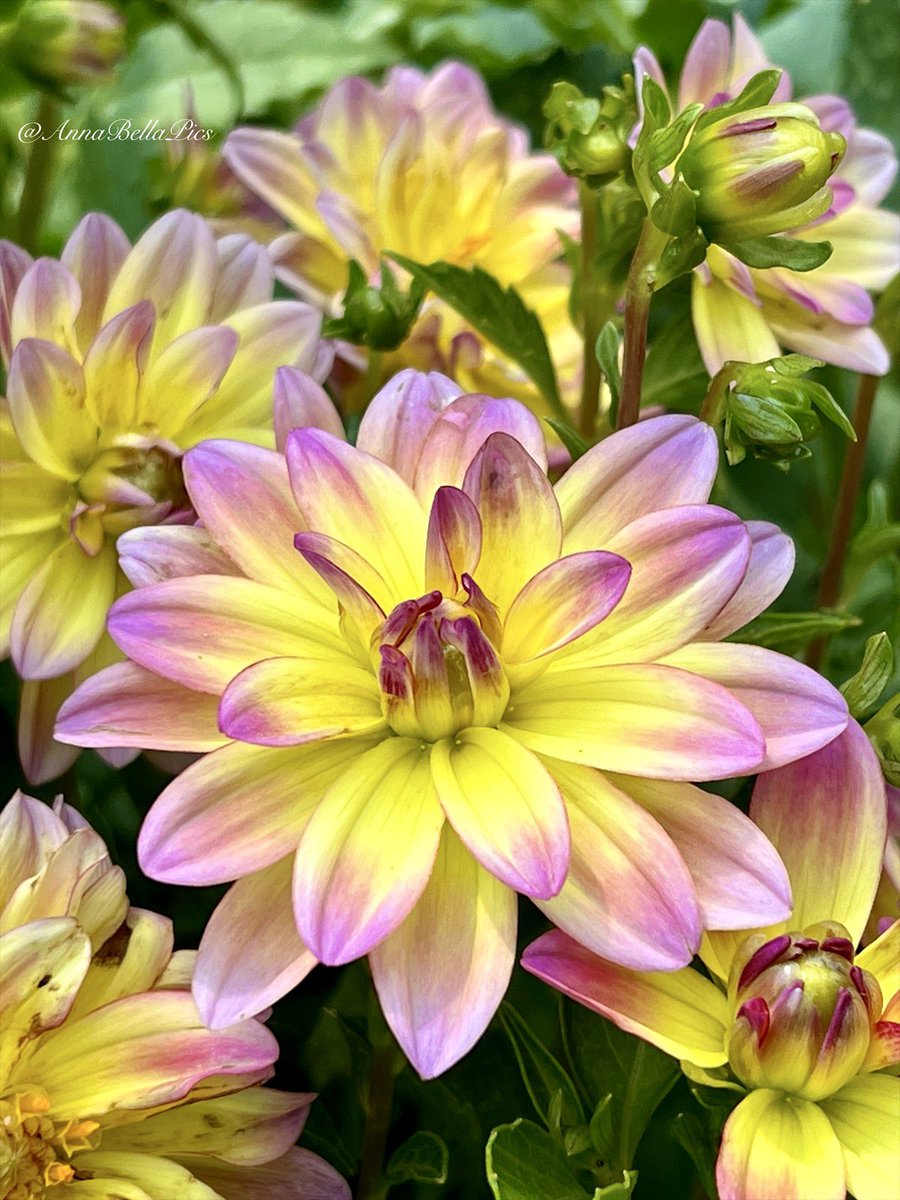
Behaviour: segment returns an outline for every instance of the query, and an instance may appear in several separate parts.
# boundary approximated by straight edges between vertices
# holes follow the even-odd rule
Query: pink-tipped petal
[[[65,480],[74,481],[84,468],[96,442],[96,425],[84,407],[85,387],[83,368],[68,352],[58,345],[37,339],[26,339],[17,345],[12,357],[7,384],[9,411],[15,433],[28,455],[46,471]]]
[[[184,426],[195,412],[203,407],[219,386],[235,355],[238,344],[237,334],[226,326],[204,326],[181,334],[156,356],[143,377],[141,395],[141,416],[168,437],[179,437]]]
[[[704,504],[708,499],[718,466],[718,448],[715,434],[706,423],[685,415],[667,415],[643,421],[600,442],[570,467],[555,488],[564,524],[564,551],[569,552],[606,548],[610,539],[636,519],[672,506]]]
[[[443,486],[436,491],[430,512],[426,544],[426,586],[438,590],[447,596],[455,595],[460,589],[463,574],[472,575],[476,570],[481,553],[482,534],[480,517],[473,503],[465,493],[455,487]]]
[[[86,407],[100,428],[133,429],[140,423],[140,383],[155,325],[155,309],[150,301],[142,301],[111,318],[94,339],[84,359],[85,395]]]
[[[527,947],[522,959],[523,968],[569,996],[613,1021],[618,1027],[648,1041],[667,1053],[705,1067],[721,1066],[726,1060],[725,1039],[730,1021],[729,1007],[724,993],[693,969],[686,968],[672,972],[636,972],[616,965],[597,956],[562,932],[554,929]]]
[[[515,893],[482,868],[463,846],[449,827],[445,827],[431,879],[414,909],[399,928],[370,952],[370,965],[383,1012],[398,1041],[422,1078],[433,1079],[455,1064],[476,1044],[500,1004],[514,966],[517,908]]]
[[[273,130],[238,128],[229,134],[222,148],[223,159],[242,183],[274,209],[291,224],[305,230],[311,223],[311,214],[315,213],[315,186],[309,176],[307,165],[303,159],[299,139]]]
[[[222,1163],[213,1158],[205,1159],[198,1165],[195,1160],[190,1164],[195,1176],[210,1187],[221,1200],[271,1200],[276,1196],[285,1200],[352,1200],[349,1186],[334,1168],[314,1153],[301,1147],[295,1147],[280,1158],[256,1167],[252,1171]]]
[[[72,274],[54,258],[39,258],[29,267],[19,283],[12,306],[10,322],[10,338],[12,346],[26,339],[43,339],[73,353],[77,350],[75,325],[82,301],[81,289]]]
[[[746,573],[735,593],[718,614],[702,630],[703,639],[710,642],[721,640],[747,623],[767,608],[782,592],[793,572],[795,559],[793,540],[775,525],[761,521],[747,521],[746,527],[751,539],[750,557]]]
[[[504,624],[502,650],[504,661],[510,663],[527,661],[552,652],[574,641],[603,622],[620,602],[627,588],[632,570],[630,564],[621,556],[603,551],[589,551],[569,555],[550,564],[529,581],[513,601]]]
[[[120,568],[134,587],[139,588],[170,579],[194,575],[221,575],[240,576],[241,571],[213,540],[207,530],[199,526],[176,525],[143,526],[122,534],[117,542]]]
[[[307,826],[298,849],[294,878],[294,908],[301,937],[320,961],[336,966],[366,954],[401,924],[424,891],[434,864],[444,818],[431,781],[428,755],[418,741],[393,737],[354,759],[324,797]]]
[[[297,428],[308,427],[319,428],[340,439],[345,436],[342,420],[333,402],[323,388],[310,374],[290,366],[282,366],[276,371],[273,395],[273,419],[278,451],[284,452],[290,432]]]
[[[622,965],[642,970],[674,970],[689,963],[699,944],[701,933],[700,915],[690,875],[676,847],[661,825],[600,773],[585,767],[547,762],[564,796],[572,830],[572,851],[567,880],[557,898],[537,902],[554,923],[596,953]]]
[[[387,600],[387,589],[383,579],[368,563],[348,547],[324,535],[312,533],[295,534],[294,545],[299,553],[331,590],[338,604],[342,623],[349,622],[350,630],[355,634],[364,662],[369,663],[371,659],[371,639],[375,629],[385,618],[385,611],[374,598],[372,592]]]
[[[792,925],[798,929],[822,921],[838,921],[849,929],[854,945],[859,942],[871,909],[880,876],[887,824],[885,786],[877,757],[861,727],[852,720],[843,733],[813,755],[759,776],[755,786],[749,815],[774,844],[786,866],[792,883],[794,906]]]
[[[692,42],[685,59],[680,79],[678,101],[680,109],[697,102],[707,105],[719,94],[727,93],[731,60],[731,34],[727,25],[720,20],[708,19],[703,22]]]
[[[566,809],[557,786],[536,757],[498,730],[487,728],[469,728],[435,744],[431,754],[432,774],[440,803],[459,838],[484,867],[511,888],[532,896],[548,898],[560,892],[569,866],[570,840]],[[484,796],[490,796],[490,805],[485,805]]]
[[[219,265],[217,279],[209,316],[211,323],[220,323],[237,310],[265,303],[271,299],[274,282],[274,270],[271,258],[264,247],[245,234],[235,233],[220,238],[217,243]]]
[[[715,795],[687,783],[651,781],[629,776],[613,776],[614,783],[645,809],[665,830],[675,844],[691,875],[705,929],[745,929],[788,919],[791,912],[791,891],[786,869],[770,841],[737,807]]]
[[[100,328],[102,315],[110,287],[131,248],[128,239],[117,223],[104,213],[92,212],[83,217],[67,240],[60,256],[60,261],[76,280],[81,288],[82,301],[75,326],[78,343],[83,351],[88,347]]]
[[[392,467],[412,487],[426,436],[447,408],[462,392],[458,384],[437,372],[426,373],[410,369],[399,371],[376,395],[367,408],[359,427],[357,446]],[[459,479],[447,477],[439,482],[457,485],[461,482],[461,474]]]
[[[0,240],[0,356],[5,367],[9,364],[13,344],[11,336],[11,312],[15,296],[21,281],[32,264],[32,258],[26,251],[13,243],[5,240]]]
[[[291,895],[294,855],[290,854],[272,865],[243,877],[231,887],[214,911],[203,933],[193,980],[193,994],[204,1023],[212,1029],[222,1028],[259,1013],[278,1000],[305,978],[316,964],[316,959],[300,940],[294,920]]]
[[[846,727],[848,717],[846,702],[835,688],[814,671],[791,658],[758,646],[727,643],[704,643],[689,644],[660,660],[665,664],[682,669],[722,685],[757,719],[766,741],[766,755],[759,769],[767,771],[808,755],[830,742]]]
[[[75,746],[98,748],[124,747],[198,753],[213,750],[225,744],[228,738],[218,730],[216,699],[203,693],[191,691],[129,662],[120,662],[105,668],[86,680],[60,707],[54,735],[62,742]]]

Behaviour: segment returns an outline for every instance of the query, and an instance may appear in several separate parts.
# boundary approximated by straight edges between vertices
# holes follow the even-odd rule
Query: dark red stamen
[[[870,994],[868,986],[866,984],[863,972],[861,968],[857,966],[853,966],[850,971],[850,977],[853,984],[859,994],[866,1003],[868,1008],[870,1001]]]
[[[831,1019],[822,1043],[821,1053],[825,1053],[833,1049],[839,1038],[844,1021],[852,1002],[850,991],[846,988],[841,988],[838,993]]]
[[[777,128],[777,120],[773,118],[757,118],[747,121],[738,123],[728,127],[722,131],[721,136],[726,137],[734,136],[771,130]]]
[[[738,990],[741,991],[765,970],[779,959],[791,945],[791,939],[789,935],[783,934],[767,942],[752,955],[742,970],[738,983]]]
[[[830,937],[823,940],[821,944],[822,950],[839,955],[852,964],[854,959],[854,948],[849,939],[841,937]]]
[[[770,1015],[768,1006],[765,1000],[760,997],[755,997],[741,1005],[736,1017],[746,1019],[757,1036],[757,1045],[761,1047],[769,1030],[770,1020]]]

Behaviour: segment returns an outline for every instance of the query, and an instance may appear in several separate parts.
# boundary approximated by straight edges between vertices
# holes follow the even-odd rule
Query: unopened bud
[[[748,110],[705,126],[690,141],[677,166],[688,185],[698,193],[697,212],[699,222],[708,240],[727,244],[783,232],[805,224],[823,214],[832,203],[832,193],[826,184],[843,156],[847,144],[839,133],[823,131],[814,112],[801,104],[785,103]]]
[[[382,265],[380,287],[370,284],[356,260],[350,263],[348,286],[343,299],[344,307],[343,316],[324,322],[322,336],[339,338],[377,350],[392,350],[405,341],[418,315],[424,293],[424,287],[414,280],[408,293],[403,292],[387,265]]]
[[[866,1057],[875,1024],[881,1012],[882,998],[876,978],[854,964],[854,947],[846,928],[836,923],[821,923],[802,932],[791,932],[767,939],[765,934],[748,937],[735,959],[728,987],[735,1014],[728,1041],[729,1062],[737,1076],[750,1088],[770,1088],[815,1101],[833,1094],[858,1073]]]
[[[122,18],[110,5],[94,0],[33,0],[22,8],[12,32],[9,45],[12,58],[24,73],[49,86],[64,86],[105,82],[111,78],[112,70],[124,53],[124,24]]]
[[[634,108],[627,95],[622,89],[607,87],[600,98],[587,97],[572,83],[560,82],[555,84],[542,110],[548,122],[544,141],[568,174],[597,181],[611,177],[624,167],[630,155],[627,139],[634,117]]]

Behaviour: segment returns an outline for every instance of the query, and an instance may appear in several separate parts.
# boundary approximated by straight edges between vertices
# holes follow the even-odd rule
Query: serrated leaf
[[[585,1124],[585,1117],[575,1085],[564,1068],[511,1005],[504,1001],[499,1010],[500,1020],[511,1042],[525,1085],[536,1111],[548,1127],[552,1129],[556,1123],[551,1119],[551,1106],[557,1106],[559,1127],[577,1127]]]
[[[486,1149],[487,1178],[495,1200],[587,1200],[589,1193],[581,1185],[569,1165],[561,1144],[538,1125],[520,1118],[513,1123],[496,1127],[491,1133]]]
[[[858,671],[839,687],[846,700],[852,716],[859,720],[864,718],[877,703],[891,676],[894,663],[894,651],[889,637],[886,632],[881,632],[869,638],[866,642],[862,662]]]
[[[554,369],[544,332],[536,314],[528,308],[513,287],[505,288],[492,276],[476,266],[469,270],[441,261],[422,265],[395,252],[386,256],[396,262],[452,308],[498,349],[518,364],[529,375],[545,399],[561,418],[565,418]]]
[[[714,123],[753,108],[766,105],[771,101],[783,73],[780,69],[772,68],[758,73],[751,78],[736,98],[721,105],[710,108],[700,117],[697,123],[698,131]]]
[[[449,1168],[449,1153],[447,1145],[439,1135],[428,1131],[420,1131],[415,1133],[392,1154],[385,1172],[385,1179],[392,1184],[414,1182],[430,1184],[442,1184],[446,1182]]]
[[[577,461],[590,447],[589,443],[567,422],[554,418],[545,418],[546,423],[555,431],[570,455],[572,462]]]
[[[832,635],[861,624],[861,619],[850,614],[821,611],[786,613],[780,612],[763,614],[726,639],[751,643],[769,648],[788,650],[799,650],[815,638]]]
[[[747,239],[736,243],[723,244],[723,248],[750,267],[764,269],[775,267],[784,267],[800,272],[810,271],[824,264],[832,255],[832,246],[829,241],[813,242],[780,236],[772,236]]]

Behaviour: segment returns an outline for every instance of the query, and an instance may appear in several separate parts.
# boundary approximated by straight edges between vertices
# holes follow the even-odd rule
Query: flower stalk
[[[622,429],[636,423],[639,417],[643,372],[646,353],[648,321],[652,297],[656,286],[659,257],[668,239],[647,217],[645,220],[629,271],[626,287],[622,383],[616,428]]]
[[[60,143],[55,138],[45,136],[34,141],[28,161],[18,215],[19,239],[22,245],[31,252],[36,252],[53,173],[57,149]],[[53,97],[45,93],[41,97],[35,121],[42,130],[53,130],[59,123],[59,105]]]

